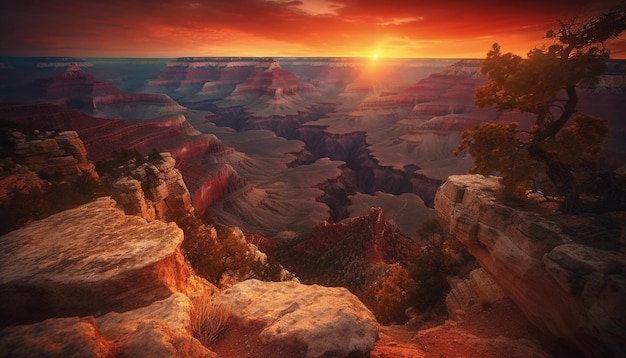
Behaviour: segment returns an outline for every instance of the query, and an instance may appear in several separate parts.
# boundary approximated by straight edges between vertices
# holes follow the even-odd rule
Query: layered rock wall
[[[96,178],[98,177],[91,162],[87,158],[87,152],[84,144],[75,131],[64,131],[59,133],[51,132],[40,132],[37,139],[30,140],[24,135],[14,135],[15,141],[15,150],[14,154],[16,162],[25,166],[39,175],[45,178],[50,178],[59,179],[67,181],[74,181],[78,176],[86,175]]]
[[[567,341],[588,355],[601,357],[622,356],[626,353],[626,344],[622,337],[626,337],[626,314],[622,307],[626,299],[626,269],[624,249],[608,250],[586,246],[563,232],[562,216],[549,217],[522,207],[514,207],[503,204],[496,198],[500,186],[496,178],[487,178],[479,175],[463,176],[450,176],[435,196],[435,209],[446,224],[452,236],[458,239],[503,289],[517,304],[531,322],[544,332]]]
[[[149,221],[166,218],[170,216],[194,212],[191,202],[191,197],[181,174],[175,167],[175,161],[169,153],[161,153],[161,159],[131,168],[130,176],[120,178],[113,185],[115,198],[127,214],[140,216]]]

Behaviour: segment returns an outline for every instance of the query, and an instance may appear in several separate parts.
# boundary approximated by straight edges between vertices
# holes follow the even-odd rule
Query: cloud
[[[251,51],[248,56],[271,53],[276,55],[300,53],[311,56],[367,55],[371,48],[391,38],[402,38],[421,43],[443,43],[440,48],[430,47],[433,55],[451,53],[450,49],[442,46],[455,46],[458,52],[474,46],[488,50],[492,39],[517,46],[524,53],[536,43],[554,23],[556,18],[576,13],[585,14],[594,9],[603,9],[620,2],[615,0],[599,0],[591,4],[586,0],[571,0],[566,8],[554,2],[531,0],[516,2],[478,0],[470,2],[463,0],[440,1],[364,0],[231,0],[195,0],[189,1],[167,0],[113,0],[103,1],[59,0],[53,1],[22,0],[2,3],[0,10],[0,33],[4,34],[0,47],[0,55],[75,55],[88,54],[142,56],[181,56],[200,51],[197,55],[219,56]],[[411,56],[407,48],[402,56]],[[418,55],[424,56],[423,48]]]
[[[400,25],[407,24],[423,20],[423,17],[405,17],[403,18],[379,19],[378,25],[383,26]]]

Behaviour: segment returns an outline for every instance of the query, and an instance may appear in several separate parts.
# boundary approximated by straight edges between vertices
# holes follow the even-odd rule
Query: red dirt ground
[[[494,339],[500,336],[513,339],[523,338],[536,342],[540,342],[541,336],[511,301],[505,300],[488,307],[474,306],[470,308],[456,321],[449,321],[442,325],[418,332],[409,330],[406,326],[381,326],[379,333],[380,337],[371,353],[371,358],[443,358],[492,357],[521,357],[524,352],[511,345],[494,343],[485,344],[483,338]],[[249,328],[231,327],[227,333],[211,348],[219,357],[246,358],[255,358],[278,357],[291,358],[304,357],[307,349],[301,346],[282,347],[263,344],[258,338],[258,330]],[[555,357],[576,357],[576,353],[571,351],[566,347],[543,343],[543,350]]]

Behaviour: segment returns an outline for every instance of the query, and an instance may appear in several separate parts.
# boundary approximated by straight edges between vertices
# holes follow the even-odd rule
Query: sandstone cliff
[[[506,294],[514,300],[531,322],[543,332],[562,339],[590,356],[606,357],[613,356],[617,357],[625,355],[626,317],[623,308],[626,297],[626,272],[623,225],[612,221],[585,233],[566,233],[567,217],[554,213],[547,215],[522,207],[507,206],[497,199],[499,185],[496,178],[487,178],[479,175],[451,176],[438,192],[435,199],[435,207],[441,219],[445,222],[452,236],[460,240],[479,263],[502,287]],[[602,241],[602,234],[609,235],[610,245]],[[581,223],[586,218],[578,217],[573,220]],[[577,224],[578,231],[586,229],[584,225]]]
[[[123,208],[126,214],[139,216],[149,221],[166,218],[175,215],[183,215],[194,211],[191,201],[191,197],[181,174],[175,167],[176,162],[170,153],[160,153],[160,158],[141,164],[130,162],[129,175],[119,178],[113,183],[114,197]]]
[[[94,165],[87,159],[87,151],[83,142],[76,131],[64,131],[60,132],[48,131],[35,131],[33,134],[34,138],[30,138],[16,130],[13,134],[14,150],[13,156],[16,163],[23,165],[43,178],[72,182],[80,176],[85,175],[95,178],[99,177],[94,170]]]

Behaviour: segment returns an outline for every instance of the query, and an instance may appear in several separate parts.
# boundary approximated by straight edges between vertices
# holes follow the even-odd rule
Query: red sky
[[[149,57],[215,56],[322,57],[340,57],[483,58],[493,42],[498,42],[504,51],[524,56],[531,48],[541,45],[546,31],[555,27],[557,17],[566,20],[575,15],[588,15],[623,4],[621,0],[452,0],[403,0],[223,0],[193,0],[185,1],[163,0],[2,0],[0,7],[0,56]],[[626,58],[626,34],[620,40],[609,43],[613,58]]]

